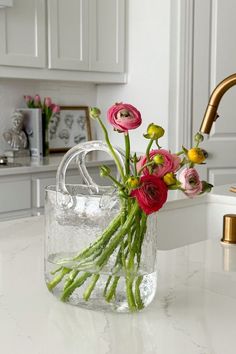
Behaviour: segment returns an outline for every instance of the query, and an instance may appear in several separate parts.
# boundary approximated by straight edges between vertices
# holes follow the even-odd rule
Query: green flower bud
[[[202,182],[202,193],[207,193],[211,192],[211,190],[213,187],[213,185],[208,183],[209,182],[203,181]]]
[[[102,165],[100,168],[100,176],[102,177],[106,177],[110,175],[111,171],[111,170],[108,166]]]
[[[156,165],[160,165],[164,163],[164,157],[160,154],[158,154],[154,156],[152,160],[153,160]]]
[[[204,140],[204,136],[200,133],[199,132],[195,134],[194,139],[196,143],[200,143]]]
[[[147,129],[147,134],[144,136],[150,139],[156,140],[160,138],[164,135],[165,131],[161,126],[156,125],[152,123],[152,124],[149,125]]]
[[[129,177],[126,183],[127,183],[128,187],[132,188],[133,189],[137,188],[139,186],[140,182],[139,178],[132,176],[130,177]]]
[[[96,107],[90,107],[89,110],[89,114],[92,119],[98,119],[100,117],[101,113],[100,109]]]

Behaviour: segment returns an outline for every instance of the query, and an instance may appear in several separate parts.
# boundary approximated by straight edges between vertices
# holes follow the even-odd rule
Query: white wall
[[[8,147],[2,136],[2,133],[11,126],[11,115],[15,108],[25,107],[23,95],[27,94],[31,95],[40,94],[41,97],[50,96],[54,102],[63,105],[90,105],[92,106],[96,104],[96,86],[92,84],[84,83],[51,82],[28,80],[13,80],[0,79],[0,154]]]
[[[147,141],[141,136],[149,123],[154,122],[163,126],[166,130],[166,136],[161,142],[163,147],[167,145],[168,115],[169,75],[169,55],[170,51],[169,47],[170,25],[170,0],[150,0],[146,1],[140,0],[129,0],[128,13],[128,60],[127,64],[128,76],[128,85],[99,85],[97,104],[103,111],[104,121],[106,114],[107,108],[116,102],[123,102],[130,103],[137,107],[141,112],[143,117],[143,126],[132,132],[131,137],[133,143],[133,149],[139,151],[145,151]],[[112,142],[122,147],[123,145],[123,138],[122,134],[115,133],[109,127]],[[102,138],[102,134],[98,130],[98,137]]]

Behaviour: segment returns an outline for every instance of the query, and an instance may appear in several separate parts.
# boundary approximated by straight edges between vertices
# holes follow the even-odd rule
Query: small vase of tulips
[[[50,120],[53,114],[56,114],[60,112],[60,106],[57,105],[53,103],[51,98],[49,97],[45,97],[42,101],[41,98],[38,94],[33,97],[25,94],[24,99],[26,104],[28,108],[34,108],[41,109],[42,115],[42,130],[43,152],[43,156],[47,156],[49,153],[49,140],[48,129]]]

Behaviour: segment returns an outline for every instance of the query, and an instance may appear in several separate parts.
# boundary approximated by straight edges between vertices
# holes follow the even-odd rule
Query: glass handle
[[[85,160],[86,156],[89,152],[96,151],[103,151],[107,153],[112,156],[107,144],[101,141],[89,141],[84,143],[79,144],[70,149],[64,156],[58,167],[56,179],[57,188],[57,192],[60,192],[63,196],[63,198],[59,200],[57,193],[57,201],[61,206],[66,207],[72,207],[74,204],[74,199],[69,193],[66,187],[65,180],[66,172],[69,165],[72,160],[76,158],[78,165],[79,170],[86,185],[90,186],[92,192],[98,193],[99,187],[93,180],[90,175],[87,169]],[[114,148],[116,154],[120,162],[123,169],[125,169],[124,160],[121,154],[118,149]]]

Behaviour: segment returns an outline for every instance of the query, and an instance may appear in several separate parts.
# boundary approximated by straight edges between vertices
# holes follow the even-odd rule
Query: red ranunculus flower
[[[155,175],[143,175],[140,180],[140,187],[136,189],[131,192],[131,196],[136,198],[139,205],[142,210],[148,215],[161,209],[167,198],[167,192],[168,190],[166,184],[160,178]]]
[[[118,103],[109,108],[107,115],[108,120],[115,129],[121,132],[127,132],[130,130],[135,129],[141,125],[142,121],[141,114],[135,107],[130,104],[128,104]]]

